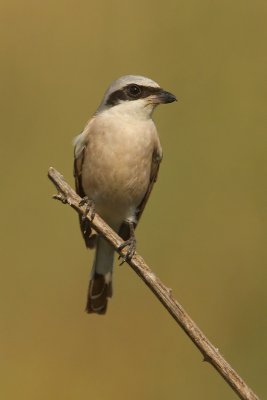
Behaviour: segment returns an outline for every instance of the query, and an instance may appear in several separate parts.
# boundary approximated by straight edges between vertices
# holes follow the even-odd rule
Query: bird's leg
[[[129,239],[123,242],[118,248],[118,250],[121,250],[127,246],[128,248],[126,254],[123,256],[118,257],[123,259],[123,260],[120,265],[121,265],[126,261],[131,260],[135,252],[136,248],[136,240],[134,230],[134,224],[133,222],[129,222],[130,235]]]
[[[80,206],[86,205],[85,211],[83,215],[82,216],[82,221],[85,221],[89,212],[90,212],[90,219],[93,220],[95,215],[96,210],[95,209],[95,204],[94,200],[90,199],[86,196],[84,197],[83,197],[79,203],[79,207]]]

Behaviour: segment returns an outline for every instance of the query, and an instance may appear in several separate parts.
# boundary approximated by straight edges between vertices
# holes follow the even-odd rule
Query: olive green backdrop
[[[84,313],[88,280],[93,254],[84,248],[75,213],[69,208],[51,200],[54,189],[46,176],[49,165],[58,168],[72,185],[72,140],[96,109],[108,84],[122,74],[142,74],[150,77],[177,95],[180,102],[158,108],[153,116],[160,131],[164,154],[158,182],[137,231],[138,250],[227,359],[259,395],[266,396],[266,305],[266,199],[266,110],[267,92],[266,62],[267,4],[265,0],[243,1],[125,1],[0,1],[1,73],[1,322],[1,398],[6,400],[83,399],[233,399],[238,398],[212,368],[203,362],[200,354],[147,288],[127,265],[116,267],[114,277],[114,295],[105,318]]]

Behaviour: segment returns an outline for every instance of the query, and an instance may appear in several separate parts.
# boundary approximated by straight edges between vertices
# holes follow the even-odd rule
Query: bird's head
[[[161,104],[170,103],[176,101],[176,97],[172,94],[164,90],[154,81],[148,78],[142,76],[128,75],[119,78],[111,84],[105,93],[103,100],[98,109],[97,114],[113,108],[118,112],[130,115],[138,116],[141,118],[150,118],[153,111],[157,105]]]

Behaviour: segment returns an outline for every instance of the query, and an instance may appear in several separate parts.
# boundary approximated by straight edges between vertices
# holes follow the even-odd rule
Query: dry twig
[[[152,291],[175,320],[198,348],[203,355],[204,361],[208,361],[218,372],[242,400],[259,400],[257,396],[247,385],[220,353],[210,342],[183,308],[173,297],[170,289],[165,286],[154,274],[145,262],[141,256],[136,253],[128,263],[132,268]],[[49,179],[53,182],[59,192],[54,198],[68,204],[80,214],[85,212],[85,206],[79,206],[80,198],[76,193],[66,182],[57,170],[50,166],[48,174]],[[98,233],[105,237],[120,255],[125,255],[126,250],[117,250],[123,241],[96,213],[92,222],[88,216],[92,226]]]

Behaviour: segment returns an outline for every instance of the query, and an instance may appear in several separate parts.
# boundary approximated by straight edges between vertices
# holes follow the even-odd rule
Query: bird
[[[122,237],[123,243],[120,248],[127,247],[126,260],[132,257],[136,248],[135,229],[139,221],[158,175],[159,166],[162,159],[162,150],[156,127],[152,117],[154,109],[160,104],[171,103],[177,100],[175,95],[162,89],[156,82],[146,77],[137,75],[126,75],[112,82],[106,91],[100,105],[81,133],[74,140],[74,174],[76,191],[82,199],[80,204],[87,204],[87,212],[91,209],[92,217],[96,213],[116,232]],[[108,300],[112,295],[112,276],[114,257],[114,250],[110,244],[93,230],[88,219],[83,214],[79,217],[81,230],[87,248],[95,248],[95,255],[89,282],[86,309],[86,313],[106,314]]]

